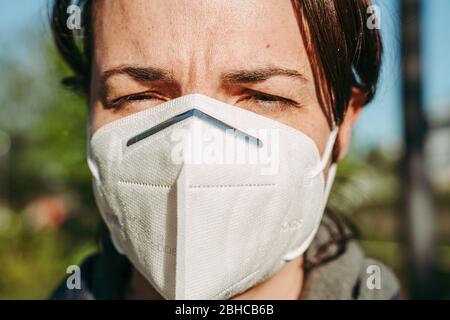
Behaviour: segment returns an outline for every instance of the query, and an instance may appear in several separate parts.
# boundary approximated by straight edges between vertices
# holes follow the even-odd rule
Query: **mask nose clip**
[[[132,137],[127,141],[126,146],[129,147],[134,144],[151,136],[173,125],[191,117],[195,117],[211,123],[220,128],[223,128],[224,130],[231,129],[236,132],[236,136],[246,140],[251,143],[253,143],[260,148],[263,146],[263,142],[260,139],[235,128],[222,121],[211,116],[203,112],[196,108],[193,108],[190,110],[182,113],[164,121]]]

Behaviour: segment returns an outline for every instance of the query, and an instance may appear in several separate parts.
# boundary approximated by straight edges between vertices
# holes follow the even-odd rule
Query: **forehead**
[[[290,0],[137,0],[123,0],[107,1],[95,1],[94,15],[95,53],[97,65],[102,69],[129,63],[136,64],[154,64],[174,67],[201,62],[207,68],[219,67],[223,65],[236,68],[251,64],[283,64],[291,68],[305,69],[306,54],[292,5]]]

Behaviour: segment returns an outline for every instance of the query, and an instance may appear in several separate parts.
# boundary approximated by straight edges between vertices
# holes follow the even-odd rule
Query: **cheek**
[[[282,123],[290,126],[304,133],[314,141],[321,155],[323,154],[329,136],[331,132],[326,118],[321,110],[320,106],[318,104],[313,106],[307,106],[299,108],[293,108],[268,116],[271,118]]]
[[[99,102],[90,106],[90,116],[89,114],[90,131],[91,135],[95,133],[98,129],[109,123],[119,119],[125,116],[119,113],[112,112],[112,110],[104,109],[102,104]]]

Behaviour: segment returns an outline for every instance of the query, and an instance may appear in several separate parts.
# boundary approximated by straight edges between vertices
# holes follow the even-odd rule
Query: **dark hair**
[[[369,103],[375,94],[381,66],[382,46],[379,30],[366,27],[368,9],[371,4],[371,0],[291,0],[295,11],[300,33],[306,46],[313,71],[317,94],[321,107],[329,119],[334,118],[337,124],[342,123],[353,89],[358,88],[365,96],[365,104]],[[90,82],[93,32],[92,27],[92,0],[54,0],[51,21],[52,31],[57,48],[75,75],[63,80],[65,85],[81,91],[88,95]],[[338,256],[345,251],[346,244],[351,237],[347,231],[343,220],[330,213],[328,215],[337,227],[337,233],[333,233],[331,237],[333,244],[338,245],[337,253],[330,257],[324,257],[320,258],[321,264]],[[82,9],[83,29],[77,34],[66,27],[67,9],[70,4],[78,4]]]
[[[371,4],[371,0],[292,0],[301,32],[306,45],[315,77],[319,100],[325,112],[329,111],[324,106],[332,106],[331,112],[338,125],[342,122],[351,94],[352,88],[357,88],[365,94],[365,104],[369,103],[375,94],[381,66],[382,46],[380,34],[376,28],[366,28],[367,12]]]

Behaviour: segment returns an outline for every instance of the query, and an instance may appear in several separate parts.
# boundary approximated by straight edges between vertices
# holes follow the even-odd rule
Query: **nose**
[[[195,94],[201,94],[213,98],[217,99],[220,93],[219,86],[214,76],[214,73],[212,72],[207,73],[199,71],[190,72],[188,77],[186,81],[182,85],[182,95]]]
[[[181,80],[181,95],[196,94],[201,94],[215,99],[224,101],[229,100],[226,93],[221,86],[220,77],[220,71],[217,65],[215,66],[213,62],[214,58],[212,55],[212,50],[195,50],[190,56],[187,62],[183,64],[183,76]]]
[[[194,82],[189,83],[182,91],[182,95],[196,94],[200,94],[214,99],[222,101],[222,102],[231,103],[231,96],[225,91],[221,89],[219,84],[215,84],[213,79],[210,81],[205,81],[204,83]]]

